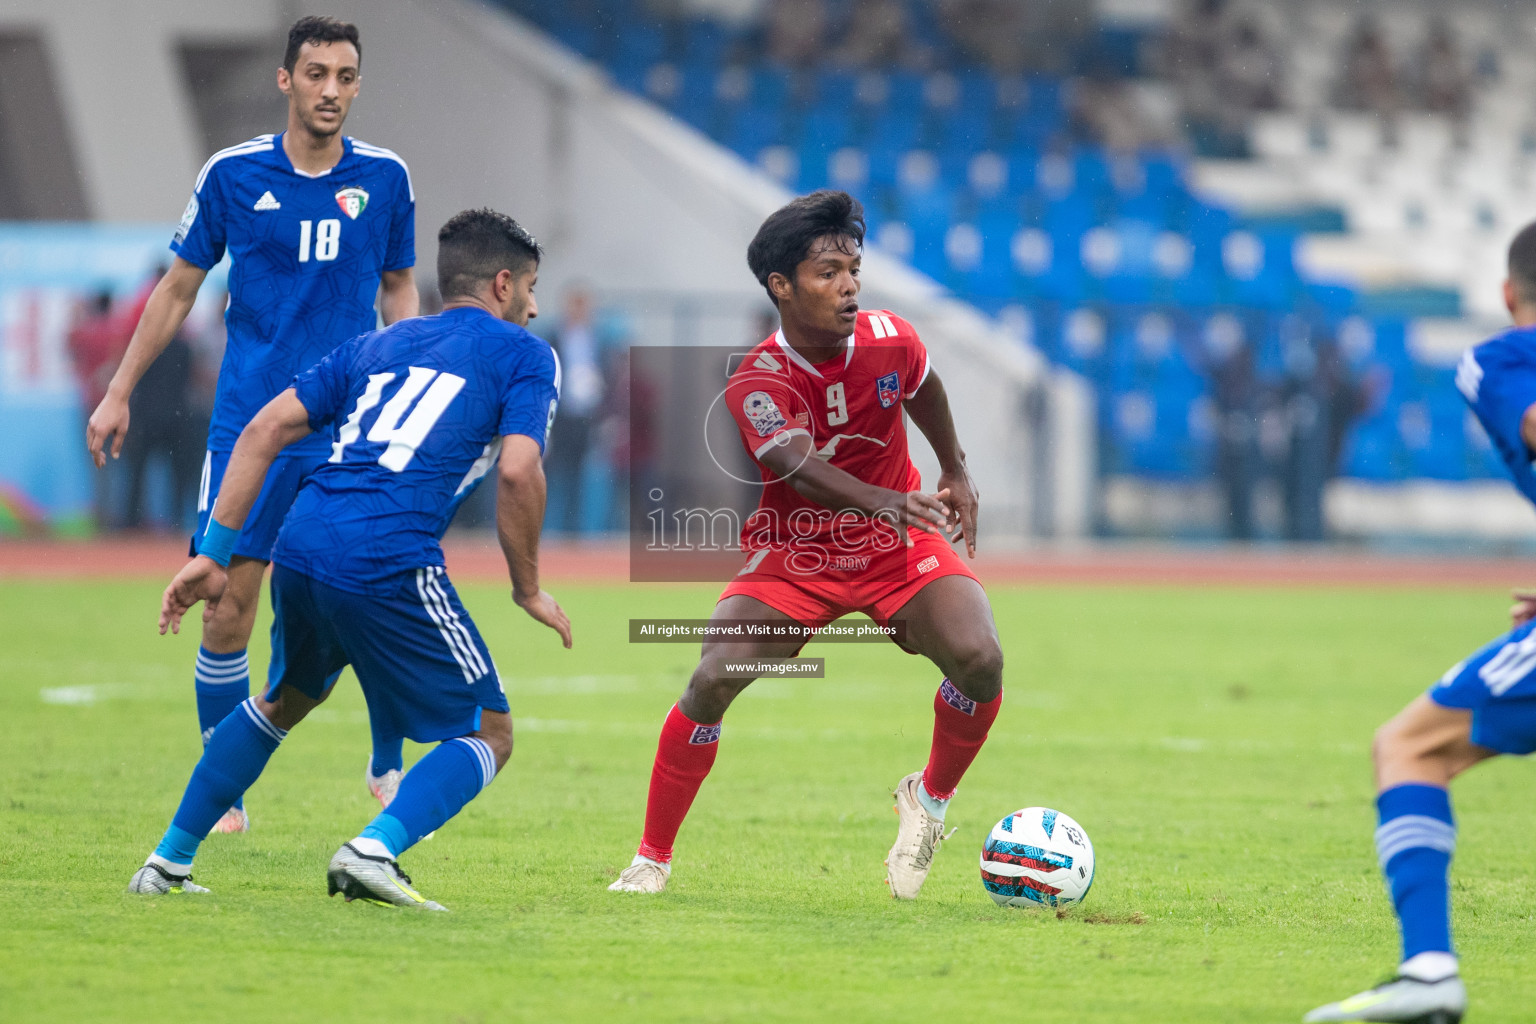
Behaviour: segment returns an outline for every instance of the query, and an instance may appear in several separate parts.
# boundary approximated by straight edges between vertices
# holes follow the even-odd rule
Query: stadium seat
[[[903,2],[904,15],[937,71],[920,73],[901,67],[861,71],[831,64],[791,70],[759,57],[761,40],[726,22],[697,17],[656,21],[642,0],[598,0],[574,6],[502,0],[581,52],[606,63],[618,84],[645,94],[801,192],[824,186],[846,188],[865,200],[872,237],[986,310],[1027,309],[1042,348],[1068,365],[1106,373],[1126,358],[1136,374],[1116,387],[1151,390],[1154,430],[1130,460],[1143,471],[1165,474],[1190,465],[1204,384],[1182,377],[1147,376],[1127,327],[1160,305],[1176,325],[1180,350],[1201,353],[1208,324],[1235,321],[1268,387],[1285,374],[1284,323],[1304,315],[1314,331],[1332,331],[1354,373],[1375,373],[1392,382],[1385,407],[1371,414],[1352,435],[1344,456],[1351,474],[1429,472],[1442,479],[1501,472],[1479,432],[1452,428],[1456,402],[1434,397],[1437,370],[1413,363],[1401,319],[1356,316],[1374,308],[1344,284],[1304,279],[1294,260],[1295,232],[1270,218],[1252,226],[1190,190],[1177,145],[1129,155],[1068,143],[1065,83],[1055,75],[999,76],[972,68],[927,3]],[[1340,205],[1352,225],[1389,230],[1455,268],[1461,250],[1443,239],[1486,237],[1509,229],[1510,211],[1536,200],[1519,182],[1535,149],[1479,104],[1457,147],[1446,116],[1405,111],[1391,130],[1375,115],[1331,110],[1322,63],[1308,55],[1293,66],[1297,100],[1318,113],[1281,112],[1256,118],[1249,140],[1261,160],[1289,162],[1304,186]],[[1348,19],[1318,19],[1308,7],[1302,30],[1324,50],[1342,45]],[[1099,61],[1115,47],[1095,35],[1073,60]],[[1094,316],[1108,325],[1097,357],[1082,341]],[[1497,101],[1519,109],[1520,90],[1500,82]],[[1432,443],[1408,445],[1420,421],[1431,424]],[[1471,259],[1461,277],[1481,279],[1487,268]],[[1140,36],[1115,34],[1115,45]]]

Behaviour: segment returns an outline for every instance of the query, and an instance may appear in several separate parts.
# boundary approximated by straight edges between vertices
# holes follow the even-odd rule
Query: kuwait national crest
[[[901,396],[899,377],[897,371],[878,378],[876,383],[878,399],[883,408],[890,408]]]
[[[355,220],[365,209],[369,199],[369,193],[362,188],[353,186],[344,188],[335,193],[335,199],[339,207],[350,219]]]

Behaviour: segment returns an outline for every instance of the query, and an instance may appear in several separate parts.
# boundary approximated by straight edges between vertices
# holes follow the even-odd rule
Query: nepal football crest
[[[891,408],[901,396],[899,376],[897,372],[893,372],[877,379],[877,392],[880,403],[883,408]]]
[[[335,199],[339,207],[350,219],[355,220],[364,211],[369,200],[369,193],[360,187],[350,186],[335,192]]]

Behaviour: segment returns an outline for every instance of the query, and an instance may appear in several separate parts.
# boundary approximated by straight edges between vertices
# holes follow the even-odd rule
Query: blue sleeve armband
[[[227,568],[231,559],[234,545],[240,531],[223,525],[210,515],[208,525],[198,547],[198,553]]]

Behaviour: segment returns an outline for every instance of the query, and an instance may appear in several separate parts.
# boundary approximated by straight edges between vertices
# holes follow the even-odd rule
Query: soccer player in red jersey
[[[711,620],[820,627],[855,610],[903,631],[902,648],[930,659],[944,676],[934,700],[935,722],[927,766],[897,784],[898,835],[885,864],[892,896],[911,899],[920,891],[943,833],[944,812],[961,778],[979,751],[1002,702],[1002,655],[989,602],[978,580],[950,545],[959,539],[974,558],[978,501],[952,421],[946,394],[912,325],[891,313],[859,310],[861,249],[865,230],[862,206],[845,192],[823,190],[800,197],[767,218],[748,248],[748,264],[779,310],[782,329],[749,352],[728,383],[725,400],[764,482],[762,500],[741,531],[747,562],[717,603]],[[804,639],[706,641],[698,666],[663,726],[652,773],[643,836],[637,855],[610,890],[659,893],[666,887],[676,834],[717,754],[724,711],[751,680],[725,672],[726,663],[796,656]],[[926,493],[909,457],[903,411],[929,440],[942,466],[936,493]]]

